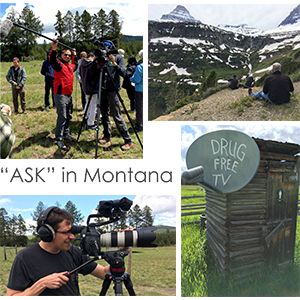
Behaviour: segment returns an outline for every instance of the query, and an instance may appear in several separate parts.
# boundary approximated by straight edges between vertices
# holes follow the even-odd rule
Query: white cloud
[[[141,208],[143,208],[147,205],[152,209],[152,213],[155,215],[155,219],[154,224],[175,225],[176,223],[176,197],[173,195],[162,195],[154,196],[150,195],[146,195],[144,196],[137,196],[134,200],[134,204],[138,204]]]
[[[12,201],[8,198],[0,198],[0,206],[1,206],[5,204],[9,203]]]

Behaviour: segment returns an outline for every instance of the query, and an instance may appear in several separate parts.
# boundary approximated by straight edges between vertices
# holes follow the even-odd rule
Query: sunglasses
[[[72,57],[71,56],[73,55],[69,54],[64,54],[64,56]]]
[[[54,232],[64,234],[70,236],[68,235],[72,234],[71,230],[67,231],[56,231]]]

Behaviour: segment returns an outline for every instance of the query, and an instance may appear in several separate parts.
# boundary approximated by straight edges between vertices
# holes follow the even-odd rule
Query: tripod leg
[[[82,120],[78,135],[77,140],[78,142],[79,140],[79,138],[81,134],[83,126],[85,122],[86,120],[87,122],[88,117],[87,119],[87,114],[90,103],[91,102],[92,94],[91,94],[89,98],[88,102],[84,110],[83,120]]]
[[[97,119],[96,136],[96,142],[95,155],[95,159],[97,159],[98,144],[99,136],[99,132],[100,114],[101,100],[102,82],[103,73],[103,69],[101,66],[100,70],[99,83],[98,97],[97,110]]]
[[[115,285],[114,286],[115,293],[115,296],[121,296],[123,295],[122,278],[123,277],[117,277],[119,278],[115,278],[114,281]]]
[[[110,79],[110,80],[114,87],[114,89],[118,97],[119,101],[120,101],[127,116],[138,140],[142,149],[143,149],[143,145],[135,128],[132,122],[132,120],[130,116],[129,115],[124,103],[123,99],[122,99],[118,89],[117,88],[113,79],[107,68],[107,70],[106,71]]]
[[[105,296],[108,289],[111,283],[112,279],[112,275],[109,273],[105,275],[105,278],[103,282],[101,291],[100,292],[100,296]]]
[[[130,296],[136,296],[135,292],[134,291],[132,282],[129,274],[128,273],[124,273],[123,278],[124,284]]]
[[[87,120],[87,114],[90,104],[93,94],[92,93],[94,89],[95,85],[96,87],[97,78],[95,78],[93,84],[87,105],[86,106],[84,109],[84,113],[83,118],[80,129],[78,134],[77,141],[79,141],[79,137],[80,137],[83,126],[85,120]]]

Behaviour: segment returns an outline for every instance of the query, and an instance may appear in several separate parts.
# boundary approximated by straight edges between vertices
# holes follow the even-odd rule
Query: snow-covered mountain
[[[180,5],[178,5],[173,11],[168,14],[163,14],[160,20],[160,21],[167,22],[186,22],[201,23],[201,21],[195,19],[184,6]]]
[[[278,27],[282,26],[286,26],[298,24],[300,27],[300,5],[296,6],[298,7],[295,7],[289,15],[289,16],[284,19],[279,25]]]
[[[275,61],[279,61],[286,69],[293,70],[299,69],[300,63],[300,23],[290,21],[272,30],[262,31],[244,24],[236,25],[224,25],[214,26],[199,22],[181,21],[170,21],[170,17],[164,17],[165,21],[148,21],[148,68],[149,100],[149,116],[153,117],[163,114],[166,110],[163,99],[167,98],[175,82],[179,92],[193,96],[201,84],[204,68],[206,73],[216,71],[218,82],[226,82],[234,74],[243,79],[247,74],[252,73],[256,81],[266,73],[270,71],[270,66]],[[293,20],[298,20],[294,9]],[[182,15],[184,10],[180,9]]]
[[[235,32],[242,34],[249,35],[255,35],[262,34],[263,32],[262,30],[246,25],[248,24],[231,25],[223,24],[219,24],[218,27],[223,29]]]

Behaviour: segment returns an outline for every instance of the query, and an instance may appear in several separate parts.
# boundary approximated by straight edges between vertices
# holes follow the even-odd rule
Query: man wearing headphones
[[[76,296],[80,295],[78,280],[78,274],[76,273],[71,276],[66,276],[66,273],[80,266],[91,258],[86,255],[82,255],[79,248],[70,244],[76,237],[71,233],[71,229],[74,219],[68,212],[57,207],[52,206],[40,214],[37,223],[38,224],[37,231],[41,241],[26,248],[20,251],[17,255],[12,266],[7,289],[7,296],[33,296],[37,295],[46,296]],[[109,265],[105,267],[93,262],[88,265],[78,272],[84,275],[91,274],[96,277],[104,279],[106,274],[109,273]]]

